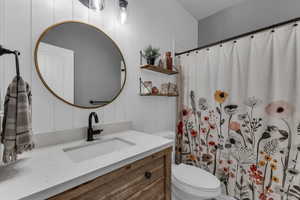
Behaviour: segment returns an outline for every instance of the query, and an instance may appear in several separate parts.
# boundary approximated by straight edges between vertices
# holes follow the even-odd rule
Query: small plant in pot
[[[159,53],[160,49],[156,48],[153,48],[150,44],[148,47],[143,50],[143,54],[142,54],[145,59],[146,59],[147,63],[147,64],[151,65],[155,65],[156,58],[157,59],[161,54]]]

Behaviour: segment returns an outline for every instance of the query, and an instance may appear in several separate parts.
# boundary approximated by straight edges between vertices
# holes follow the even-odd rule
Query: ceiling
[[[178,0],[188,12],[190,12],[196,19],[200,20],[216,13],[226,8],[230,7],[243,1],[246,1],[244,0]]]

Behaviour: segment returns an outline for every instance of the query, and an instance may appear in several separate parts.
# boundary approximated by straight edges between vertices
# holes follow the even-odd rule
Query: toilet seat
[[[183,164],[179,164],[181,165],[173,165],[172,168],[172,183],[175,190],[178,190],[196,198],[199,197],[211,198],[219,196],[221,193],[221,185],[219,180],[214,176],[208,172],[196,167]]]

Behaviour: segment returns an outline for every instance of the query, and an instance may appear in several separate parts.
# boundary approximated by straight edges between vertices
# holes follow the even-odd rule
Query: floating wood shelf
[[[180,95],[175,95],[161,94],[140,94],[140,96],[156,96],[169,97],[177,97]]]
[[[174,75],[179,73],[177,71],[173,71],[162,68],[157,66],[149,65],[148,65],[141,66],[141,69],[144,69],[153,71],[169,75]]]

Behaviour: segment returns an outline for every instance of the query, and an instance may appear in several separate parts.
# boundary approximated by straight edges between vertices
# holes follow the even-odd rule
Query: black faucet
[[[91,114],[90,112],[89,119],[89,124],[87,132],[87,141],[89,142],[94,141],[94,135],[97,135],[102,133],[103,131],[103,129],[97,130],[93,130],[92,123],[92,118],[94,117],[96,123],[99,123],[98,115],[94,112],[92,112]]]

